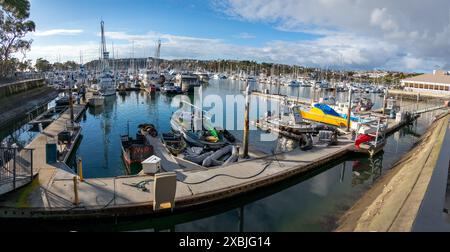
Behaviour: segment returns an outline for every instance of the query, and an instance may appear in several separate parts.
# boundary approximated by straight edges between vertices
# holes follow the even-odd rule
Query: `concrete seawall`
[[[59,91],[49,87],[45,86],[45,80],[31,80],[29,81],[21,82],[10,84],[0,85],[0,128],[7,127],[15,121],[20,119],[26,116],[26,114],[39,108],[46,105],[49,102],[58,96]]]
[[[0,85],[0,99],[6,98],[24,92],[38,88],[42,87],[46,84],[44,79],[34,79],[32,80],[27,80],[8,84]]]
[[[340,222],[340,227],[336,230],[346,232],[352,231],[363,232],[406,232],[422,230],[439,230],[436,224],[431,228],[422,224],[425,215],[426,223],[430,224],[430,216],[436,216],[442,220],[433,223],[443,223],[442,213],[447,176],[444,171],[449,168],[439,165],[438,161],[441,154],[446,154],[444,162],[448,164],[448,154],[444,140],[448,131],[450,115],[448,114],[438,120],[432,125],[413,150],[404,156],[393,169],[359,200],[344,216]],[[430,203],[429,192],[433,192],[434,202]],[[438,194],[436,188],[440,188],[443,193]],[[443,178],[439,182],[436,177]]]

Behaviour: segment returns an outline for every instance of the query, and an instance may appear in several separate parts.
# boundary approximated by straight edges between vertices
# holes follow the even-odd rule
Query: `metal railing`
[[[45,75],[41,73],[29,73],[25,74],[19,74],[15,76],[5,77],[0,77],[0,86],[12,84],[18,82],[29,80],[40,79],[44,79],[45,77]]]
[[[8,147],[0,147],[0,185],[12,183],[14,191],[16,188],[16,182],[20,180],[24,180],[29,179],[30,181],[34,178],[33,163],[33,149],[23,149]]]

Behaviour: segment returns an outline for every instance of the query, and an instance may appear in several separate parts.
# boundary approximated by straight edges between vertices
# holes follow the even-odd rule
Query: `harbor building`
[[[446,72],[441,70],[436,70],[429,74],[425,74],[410,78],[405,79],[401,81],[402,88],[403,86],[406,91],[410,91],[420,93],[430,93],[444,95],[450,95],[450,72]]]

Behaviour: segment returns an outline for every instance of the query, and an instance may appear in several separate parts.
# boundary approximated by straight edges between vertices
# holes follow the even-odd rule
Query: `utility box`
[[[47,143],[46,146],[46,163],[49,164],[55,164],[57,161],[57,144],[55,143]]]
[[[156,174],[154,180],[154,188],[153,193],[154,193],[153,197],[154,201],[153,207],[155,212],[158,211],[172,211],[175,206],[175,200],[177,184],[177,177],[176,173],[173,172],[169,173],[164,173]]]
[[[161,170],[161,160],[159,157],[155,156],[151,156],[151,157],[142,162],[143,172],[146,174],[156,174],[160,172]]]

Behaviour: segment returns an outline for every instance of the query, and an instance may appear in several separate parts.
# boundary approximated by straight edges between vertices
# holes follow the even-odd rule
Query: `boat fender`
[[[228,160],[227,160],[222,164],[225,166],[230,164],[233,163],[237,162],[239,158],[239,151],[237,147],[233,145],[232,154]]]
[[[232,152],[232,146],[227,146],[223,148],[218,150],[211,155],[206,158],[203,162],[202,166],[207,167],[215,166],[219,165],[219,166],[223,164],[223,162],[217,160],[219,159],[225,155]]]
[[[207,152],[203,154],[199,155],[191,155],[185,156],[185,158],[184,159],[197,164],[202,165],[205,159],[214,154],[214,153],[212,150],[211,152]]]

